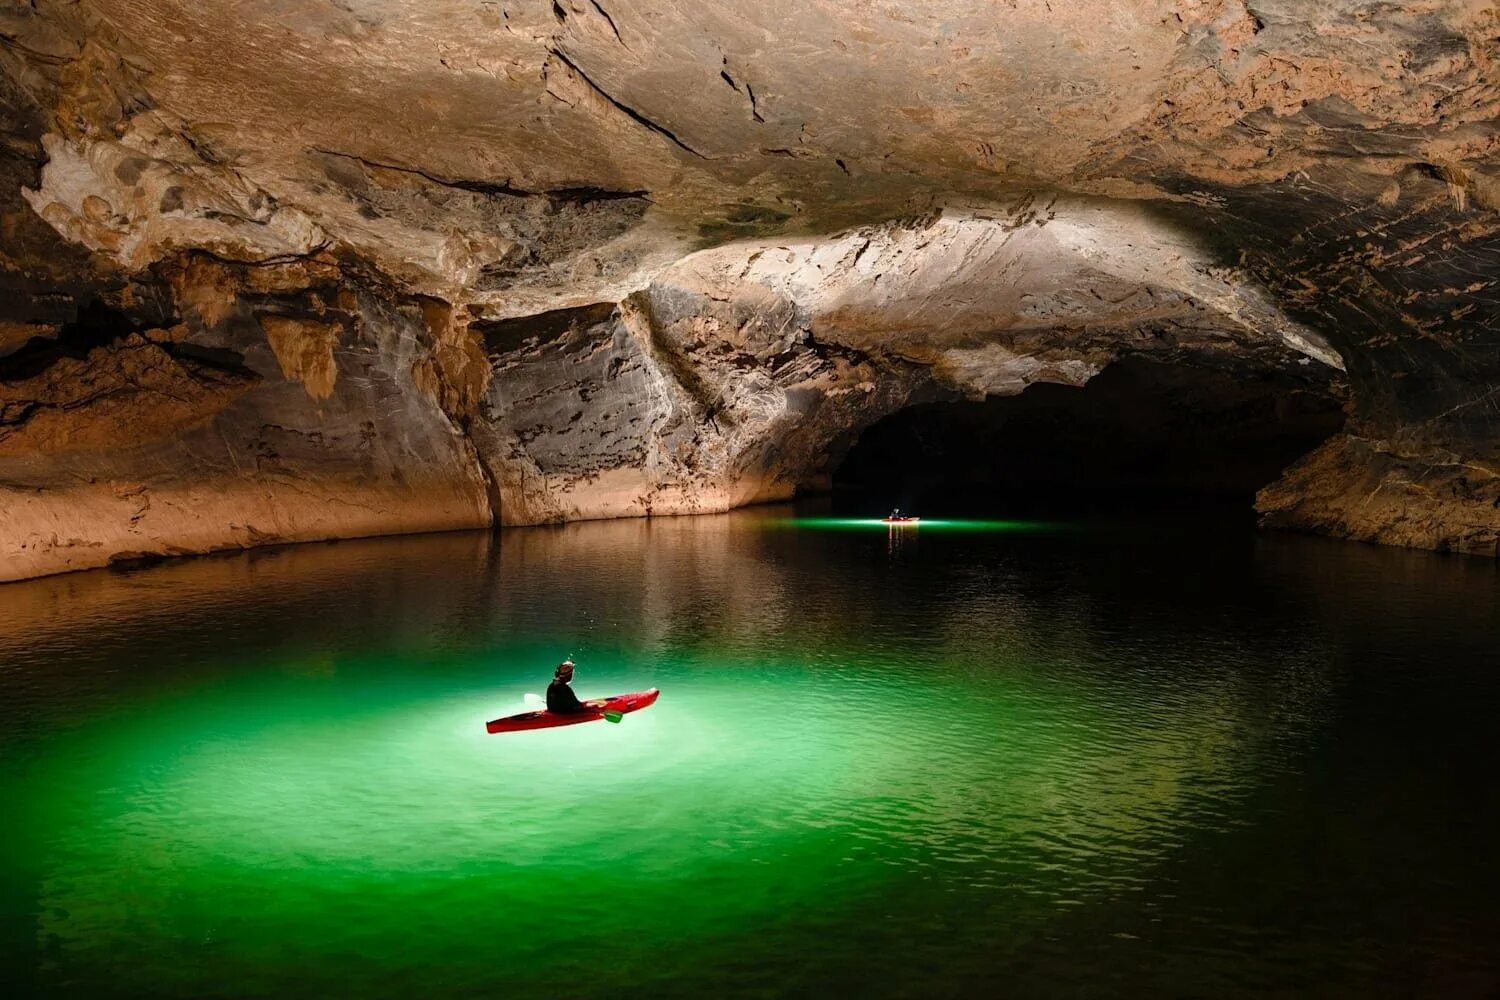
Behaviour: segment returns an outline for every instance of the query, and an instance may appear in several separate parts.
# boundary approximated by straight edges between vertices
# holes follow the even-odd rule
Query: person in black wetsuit
[[[554,678],[547,689],[546,701],[548,711],[560,714],[575,714],[589,711],[597,707],[594,703],[580,701],[569,685],[572,679],[575,665],[569,660],[562,663],[557,667]]]

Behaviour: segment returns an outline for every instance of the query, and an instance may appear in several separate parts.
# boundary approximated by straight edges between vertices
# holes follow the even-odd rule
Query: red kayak
[[[626,714],[646,708],[655,703],[659,696],[659,689],[653,688],[646,691],[614,696],[603,700],[603,704],[584,712],[561,714],[543,710],[528,712],[487,722],[486,729],[490,734],[536,730],[602,720],[607,712],[616,712]]]

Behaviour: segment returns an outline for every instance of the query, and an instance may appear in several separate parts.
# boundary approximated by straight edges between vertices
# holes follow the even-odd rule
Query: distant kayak
[[[486,729],[490,734],[537,730],[602,720],[607,712],[616,712],[626,714],[646,708],[655,703],[659,696],[659,689],[653,688],[646,691],[619,695],[605,699],[602,706],[577,713],[555,713],[545,710],[532,711],[487,722]]]
[[[883,518],[883,523],[892,524],[913,524],[920,521],[919,517],[897,516]]]

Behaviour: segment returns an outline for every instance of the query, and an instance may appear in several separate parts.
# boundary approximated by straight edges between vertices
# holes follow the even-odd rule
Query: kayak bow
[[[491,734],[528,731],[572,725],[600,720],[613,713],[626,714],[646,708],[655,703],[659,696],[659,689],[653,688],[648,691],[618,695],[603,700],[602,705],[592,706],[586,711],[577,713],[554,713],[544,709],[519,714],[486,722],[486,731]]]

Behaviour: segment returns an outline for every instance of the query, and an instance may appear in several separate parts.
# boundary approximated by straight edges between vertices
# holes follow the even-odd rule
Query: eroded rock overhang
[[[1082,382],[1114,358],[1137,353],[1327,381],[1344,364],[1353,393],[1351,429],[1261,500],[1275,522],[1375,540],[1491,552],[1496,538],[1496,259],[1494,10],[1459,2],[1404,9],[1347,3],[1135,3],[1099,10],[1034,3],[736,4],[353,2],[326,5],[37,2],[0,19],[0,95],[16,125],[4,155],[5,303],[0,321],[1,434],[0,576],[104,564],[117,557],[355,534],[727,508],[815,484],[858,429],[911,401],[1017,392],[1035,381]]]
[[[1172,226],[1135,207],[1096,199],[1026,198],[1011,205],[959,209],[825,238],[737,243],[687,256],[623,299],[505,318],[410,292],[352,259],[326,253],[246,265],[193,253],[151,266],[173,290],[176,323],[92,345],[84,355],[41,341],[5,360],[11,419],[0,437],[0,467],[27,484],[5,508],[11,564],[29,572],[94,565],[122,558],[346,535],[620,516],[706,512],[787,496],[821,483],[860,429],[912,402],[1013,394],[1038,381],[1081,384],[1120,356],[1146,356],[1257,371],[1298,369],[1308,384],[1328,383],[1335,358],[1317,334],[1286,318],[1235,273],[1214,263]],[[121,358],[145,348],[233,373],[232,389],[185,413],[174,402],[194,385],[186,373],[160,387],[115,372]],[[87,399],[63,398],[58,387],[81,378],[99,388]],[[67,429],[43,440],[43,419]]]

